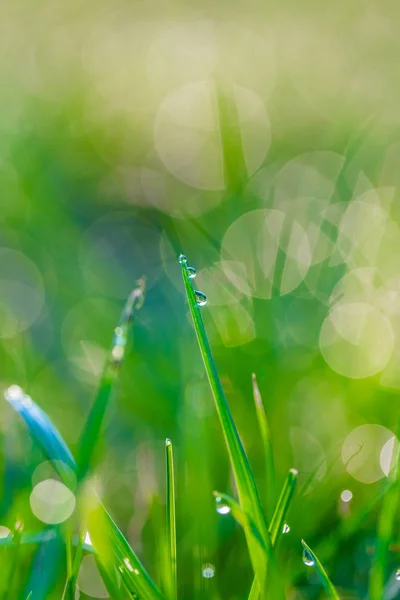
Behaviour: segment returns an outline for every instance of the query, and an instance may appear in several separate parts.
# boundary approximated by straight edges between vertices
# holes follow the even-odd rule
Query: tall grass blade
[[[118,325],[115,329],[111,350],[102,375],[98,392],[93,405],[91,409],[79,442],[78,457],[79,474],[80,478],[84,477],[90,468],[94,452],[99,436],[106,411],[111,398],[113,387],[118,375],[124,357],[126,344],[128,339],[129,328],[132,321],[135,310],[140,309],[144,301],[145,283],[143,279],[138,282],[138,287],[132,291],[127,300]]]
[[[146,571],[122,534],[102,504],[98,504],[97,509],[89,514],[89,532],[94,548],[100,556],[102,552],[108,553],[109,560],[102,559],[104,568],[120,569],[122,579],[132,598],[136,592],[148,600],[162,600],[162,595]],[[71,468],[77,473],[77,466],[67,446],[57,429],[46,414],[17,386],[13,386],[5,391],[5,397],[14,409],[18,411],[28,427],[30,433],[40,447],[51,461],[61,478],[67,479]],[[61,461],[65,458],[68,462],[69,469],[63,469]],[[133,571],[127,565],[132,565]]]
[[[266,464],[267,497],[267,512],[268,520],[272,519],[273,508],[275,501],[276,486],[275,479],[275,469],[273,451],[270,436],[270,432],[267,418],[262,399],[255,374],[253,373],[252,378],[253,394],[257,418],[261,434]]]
[[[175,496],[174,463],[172,441],[168,439],[166,441],[166,480],[167,484],[166,503],[166,520],[167,530],[168,560],[169,566],[168,597],[172,600],[176,600],[177,596],[177,561],[176,538],[176,519]]]
[[[385,581],[387,566],[387,560],[389,547],[392,539],[399,503],[399,494],[400,490],[399,479],[399,460],[400,452],[396,457],[396,464],[390,475],[391,483],[384,496],[378,522],[378,528],[375,553],[372,568],[370,572],[369,593],[370,600],[381,600],[384,595]],[[394,439],[393,452],[398,452],[397,443],[397,439]]]
[[[302,541],[303,548],[311,564],[315,567],[318,574],[321,582],[324,587],[329,598],[333,600],[341,600],[336,589],[330,580],[323,566],[317,557],[311,549],[303,539]]]
[[[267,541],[268,531],[266,520],[261,505],[251,468],[235,425],[220,381],[209,343],[200,311],[200,307],[204,302],[203,296],[194,290],[190,276],[192,272],[188,270],[187,260],[184,255],[180,255],[179,259],[182,269],[183,280],[189,306],[200,350],[222,428],[237,486],[240,504],[244,512],[248,514],[254,522],[263,539]],[[265,564],[261,572],[256,572],[262,589],[264,586],[267,565]],[[251,557],[254,569],[256,569],[257,557]],[[251,548],[251,540],[247,547]],[[246,538],[251,534],[247,531]]]

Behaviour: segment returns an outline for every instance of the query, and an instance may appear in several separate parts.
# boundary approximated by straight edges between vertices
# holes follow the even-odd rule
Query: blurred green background
[[[18,383],[50,414],[74,453],[124,301],[140,276],[147,279],[146,301],[134,324],[133,340],[107,420],[97,476],[106,505],[156,580],[160,573],[158,530],[165,489],[164,439],[172,438],[177,456],[179,586],[182,598],[246,599],[252,577],[244,536],[231,517],[216,514],[212,490],[235,492],[225,447],[188,313],[177,257],[183,251],[197,271],[196,285],[209,299],[202,312],[222,381],[264,499],[267,495],[264,458],[252,400],[251,373],[256,372],[270,423],[279,483],[292,465],[300,470],[299,486],[279,551],[292,600],[321,598],[320,587],[301,562],[301,537],[318,547],[343,598],[365,598],[376,533],[376,507],[348,537],[342,532],[384,489],[396,440],[400,379],[400,237],[399,218],[400,148],[398,7],[392,2],[315,3],[207,2],[30,2],[26,0],[0,6],[0,365],[1,388]],[[29,508],[33,474],[43,459],[4,402],[1,406],[2,525],[11,528],[20,516],[32,531],[43,526]],[[80,598],[104,597],[90,565],[80,578]],[[386,598],[400,597],[394,574],[399,565],[398,547],[393,539]],[[214,577],[201,577],[207,562],[215,568]],[[351,501],[340,499],[343,489],[353,492]],[[23,556],[28,570],[33,550]]]

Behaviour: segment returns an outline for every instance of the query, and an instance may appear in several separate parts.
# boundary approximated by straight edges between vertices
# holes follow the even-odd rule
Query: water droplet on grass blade
[[[187,267],[187,272],[190,279],[192,279],[196,277],[196,270],[192,267]]]
[[[187,263],[187,258],[184,254],[180,254],[178,259],[180,264],[182,265],[186,265]]]
[[[197,290],[195,290],[195,294],[198,307],[199,306],[203,306],[207,303],[207,299],[206,295],[202,292]]]
[[[285,523],[283,526],[282,533],[285,534],[289,532],[290,531],[290,527],[289,525]]]
[[[30,396],[24,393],[24,392],[20,387],[16,385],[12,385],[4,392],[4,396],[7,401],[16,409],[14,410],[20,411],[24,408],[27,408],[32,405],[32,400]]]
[[[213,577],[215,573],[215,569],[214,565],[210,563],[205,563],[207,564],[202,565],[202,576],[207,579],[211,578]]]
[[[312,557],[305,547],[304,547],[302,558],[304,565],[310,567],[315,565],[314,561]]]
[[[231,512],[231,508],[226,504],[222,501],[221,497],[217,496],[216,499],[216,510],[218,514],[224,515],[228,514]]]
[[[396,580],[396,581],[400,581],[400,570],[399,568],[396,572],[395,576]]]

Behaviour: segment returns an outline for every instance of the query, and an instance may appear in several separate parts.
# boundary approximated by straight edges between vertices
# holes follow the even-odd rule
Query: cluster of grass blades
[[[178,600],[177,570],[174,461],[172,441],[166,439],[166,529],[167,567],[161,589],[152,579],[100,500],[91,484],[90,475],[96,460],[96,448],[105,414],[111,398],[125,351],[130,325],[136,311],[140,309],[144,298],[144,280],[140,282],[128,299],[119,324],[115,330],[113,342],[96,397],[83,430],[75,459],[53,423],[34,401],[17,386],[10,386],[4,396],[26,423],[31,436],[54,466],[63,482],[68,486],[72,472],[78,480],[77,500],[81,522],[79,534],[74,536],[67,522],[61,527],[49,528],[38,534],[23,533],[1,541],[2,545],[18,545],[28,543],[48,544],[60,538],[66,546],[67,574],[62,600],[74,600],[78,574],[84,553],[92,552],[110,597],[116,600]],[[254,574],[254,579],[248,594],[248,600],[284,600],[287,596],[276,554],[276,548],[284,528],[297,480],[297,470],[289,469],[279,497],[275,497],[276,485],[273,456],[267,419],[257,381],[253,375],[253,389],[256,412],[264,450],[269,490],[266,511],[263,510],[253,474],[222,387],[203,323],[201,308],[206,302],[205,294],[194,289],[195,270],[187,264],[186,256],[181,255],[179,259],[188,303],[206,372],[211,388],[235,479],[238,499],[234,499],[222,491],[214,491],[217,511],[222,514],[230,513],[243,529]],[[371,574],[370,595],[371,600],[382,598],[387,552],[398,504],[398,486],[397,470],[386,496],[379,524],[378,550]],[[320,561],[306,542],[302,540],[304,564],[315,568],[328,597],[336,600],[340,597]],[[30,581],[24,595],[25,600],[43,600],[47,597],[53,574],[37,590],[34,580]],[[90,536],[91,544],[86,543],[87,532]]]

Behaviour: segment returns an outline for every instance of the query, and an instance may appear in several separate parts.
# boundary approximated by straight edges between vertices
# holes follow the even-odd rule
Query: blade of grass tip
[[[132,592],[136,585],[139,595],[148,600],[162,600],[163,596],[144,568],[124,537],[102,504],[98,503],[97,512],[108,527],[101,532],[97,531],[96,519],[92,520],[89,530],[94,549],[98,552],[112,548],[112,561],[106,564],[105,569],[112,563],[112,568],[121,567],[122,579],[132,598],[136,592]],[[70,469],[76,473],[78,469],[72,455],[57,429],[46,414],[17,386],[13,386],[4,392],[5,397],[25,422],[32,437],[44,452],[49,460],[53,462],[54,467],[64,482],[70,478]],[[68,461],[68,469],[63,468],[62,463],[64,459]],[[132,571],[127,567],[127,563],[134,566]]]
[[[370,573],[369,592],[369,596],[370,600],[380,600],[384,596],[385,578],[387,567],[387,560],[389,548],[393,534],[399,503],[399,463],[400,455],[397,444],[397,438],[394,438],[393,449],[393,453],[397,452],[396,463],[390,474],[390,485],[383,498],[382,506],[379,514],[376,547],[372,568]]]
[[[11,551],[12,552],[8,574],[7,581],[2,598],[6,599],[12,596],[13,588],[13,583],[15,582],[18,563],[20,556],[20,550],[22,533],[23,529],[23,525],[22,521],[18,520],[15,524],[14,530],[13,534],[14,544]]]
[[[271,543],[274,548],[280,535],[282,534],[286,516],[294,493],[298,477],[298,471],[292,468],[289,471],[281,492],[281,494],[278,501],[271,521],[269,531],[271,539]]]
[[[166,447],[166,480],[167,484],[166,499],[166,516],[168,552],[168,560],[170,567],[168,586],[168,597],[172,600],[176,600],[177,596],[177,570],[176,547],[176,520],[175,497],[174,465],[173,454],[173,447],[170,439],[166,439],[165,445]]]
[[[298,478],[298,471],[295,469],[290,469],[284,484],[269,527],[269,532],[272,548],[275,547],[280,535],[282,534],[286,516],[291,502]],[[257,600],[261,590],[257,583],[256,579],[254,579],[252,587],[250,591],[249,600]]]
[[[273,508],[275,501],[276,486],[275,479],[275,469],[273,451],[270,436],[270,432],[267,418],[262,399],[255,374],[253,372],[252,376],[253,394],[257,417],[264,449],[264,453],[266,464],[267,496],[267,512],[268,520],[272,519]]]
[[[93,405],[91,409],[79,442],[78,457],[79,475],[81,479],[85,476],[91,465],[94,449],[98,440],[107,407],[110,401],[112,390],[119,373],[120,368],[124,357],[128,336],[129,328],[132,321],[135,310],[140,309],[144,301],[145,281],[143,278],[138,281],[138,287],[132,291],[127,300],[119,321],[119,325],[115,328],[111,351],[106,363],[100,383],[98,392]]]
[[[31,590],[26,598],[26,600],[31,600],[33,592]]]
[[[240,504],[245,512],[251,517],[264,540],[266,540],[268,535],[266,520],[261,505],[251,468],[235,425],[219,378],[217,369],[213,358],[200,311],[200,307],[206,303],[206,298],[203,293],[196,291],[191,283],[195,270],[187,266],[187,258],[180,254],[179,259],[182,269],[183,280],[192,319],[205,369],[213,395],[218,415],[220,420],[237,486]],[[266,574],[256,573],[263,583]],[[267,564],[263,568],[266,573]]]
[[[302,540],[303,550],[303,562],[309,566],[315,566],[317,572],[319,576],[320,580],[326,591],[329,598],[333,600],[341,600],[336,589],[330,580],[323,566],[317,557],[311,549],[304,540]]]

